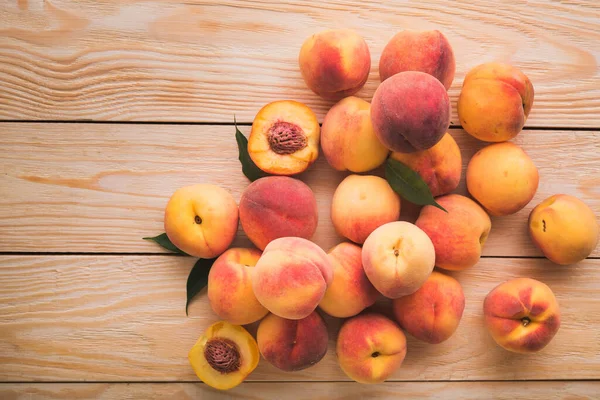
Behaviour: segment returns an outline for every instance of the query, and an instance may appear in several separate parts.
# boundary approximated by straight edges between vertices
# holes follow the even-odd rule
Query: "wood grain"
[[[376,386],[337,382],[319,383],[263,383],[247,382],[227,392],[218,391],[199,383],[159,383],[131,384],[109,383],[45,384],[0,384],[0,397],[5,400],[31,400],[35,399],[80,400],[86,399],[109,400],[116,399],[120,400],[207,399],[224,400],[228,399],[265,400],[280,400],[285,392],[285,400],[356,400],[363,399],[422,398],[474,400],[489,398],[500,400],[513,400],[525,395],[528,400],[575,399],[595,399],[600,389],[600,382],[571,382],[455,382],[398,382],[381,384]]]
[[[163,232],[163,211],[169,197],[180,186],[209,181],[228,189],[238,201],[248,183],[239,164],[233,126],[7,123],[2,125],[4,134],[0,138],[0,252],[162,252],[158,246],[140,239]],[[524,132],[515,139],[529,154],[539,168],[541,179],[536,197],[523,211],[511,216],[492,219],[492,232],[484,248],[485,256],[541,256],[527,235],[527,217],[531,208],[548,196],[558,193],[567,193],[580,197],[600,216],[600,180],[598,158],[600,151],[600,133],[584,131],[543,131],[533,130]],[[311,186],[316,195],[319,208],[319,224],[313,240],[327,250],[341,241],[330,221],[329,210],[334,189],[347,174],[334,171],[321,156],[316,164],[300,177]],[[461,149],[465,168],[472,154],[484,145],[460,130],[451,130]],[[417,214],[414,206],[404,201],[401,218],[414,221]],[[250,245],[241,228],[235,245]],[[464,178],[457,192],[466,194]],[[591,255],[600,256],[599,248]],[[250,128],[241,127],[247,135]]]
[[[301,43],[312,34],[326,28],[353,28],[365,37],[372,53],[372,69],[368,83],[358,95],[369,100],[378,84],[378,62],[381,51],[392,35],[403,29],[439,29],[447,35],[454,49],[457,61],[457,74],[450,93],[454,105],[464,76],[473,66],[490,61],[509,62],[521,68],[531,78],[536,90],[536,100],[527,126],[556,127],[600,127],[600,94],[598,61],[600,56],[600,4],[595,0],[573,0],[568,2],[493,0],[444,2],[433,0],[414,2],[377,0],[366,3],[356,0],[313,0],[300,2],[229,0],[217,2],[202,0],[107,1],[79,0],[13,1],[2,1],[0,11],[0,119],[192,121],[231,122],[235,113],[239,121],[250,122],[261,106],[270,101],[289,98],[307,103],[322,118],[330,104],[308,91],[298,71],[297,58]]]
[[[187,359],[187,353],[205,328],[218,319],[210,310],[206,296],[200,296],[190,307],[190,317],[185,317],[185,283],[193,258],[153,256],[0,256],[0,345],[0,382],[54,381],[197,381]],[[600,260],[587,260],[570,268],[556,266],[543,259],[507,259],[484,259],[471,270],[453,274],[462,283],[466,296],[466,308],[460,326],[453,337],[439,345],[426,345],[409,337],[407,357],[401,369],[392,376],[391,380],[457,380],[600,379],[600,298],[597,294],[600,283]],[[490,290],[505,279],[526,276],[543,281],[552,288],[560,304],[562,325],[555,339],[540,353],[525,355],[509,353],[495,344],[483,326],[482,301]],[[348,381],[337,365],[333,347],[340,320],[326,317],[330,330],[330,350],[323,360],[312,368],[293,373],[281,372],[263,361],[248,379],[255,381]],[[389,313],[389,304],[383,301],[375,308]],[[248,328],[255,333],[256,323]]]

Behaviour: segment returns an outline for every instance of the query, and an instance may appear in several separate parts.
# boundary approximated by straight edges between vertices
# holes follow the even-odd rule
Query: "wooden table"
[[[554,193],[569,193],[582,199],[600,215],[600,3],[595,0],[547,1],[457,1],[319,0],[282,2],[278,0],[175,1],[171,0],[4,0],[0,6],[0,365],[0,398],[111,399],[250,398],[288,399],[375,398],[400,397],[541,399],[600,397],[600,249],[575,266],[559,267],[542,258],[526,234],[526,217],[533,206]],[[203,296],[191,305],[189,318],[185,314],[185,283],[195,259],[171,255],[141,238],[163,232],[163,209],[173,190],[188,184],[209,182],[224,186],[238,199],[248,182],[241,172],[232,123],[235,115],[246,135],[257,110],[268,102],[286,98],[306,102],[321,119],[331,105],[307,90],[298,70],[297,57],[302,41],[312,33],[330,27],[352,27],[363,35],[371,48],[373,63],[370,79],[359,95],[370,100],[378,82],[377,64],[382,49],[392,35],[402,29],[439,29],[449,37],[457,58],[457,74],[450,92],[454,108],[451,132],[460,145],[465,164],[481,144],[457,126],[456,101],[465,73],[476,64],[494,60],[509,62],[521,68],[533,81],[537,95],[525,130],[513,140],[528,152],[540,170],[541,182],[533,202],[516,215],[492,219],[493,229],[480,263],[470,270],[454,274],[463,286],[468,300],[461,326],[450,341],[434,346],[408,339],[408,355],[401,369],[386,384],[371,386],[352,384],[337,366],[333,346],[338,323],[330,318],[331,350],[317,366],[297,373],[283,373],[263,361],[246,383],[228,393],[218,393],[199,382],[188,364],[187,353],[205,327],[217,319]],[[482,326],[482,300],[489,290],[505,279],[524,275],[544,281],[554,290],[563,312],[563,326],[546,350],[534,355],[514,355],[497,347]],[[317,194],[320,221],[314,241],[326,249],[341,241],[331,226],[328,211],[333,190],[345,175],[331,170],[322,157],[302,178]],[[234,245],[250,244],[241,230]],[[414,212],[403,211],[403,219],[414,220]],[[464,180],[457,192],[465,193]]]

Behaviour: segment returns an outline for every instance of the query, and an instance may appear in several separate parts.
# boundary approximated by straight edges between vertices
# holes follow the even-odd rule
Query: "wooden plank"
[[[190,306],[190,317],[185,317],[185,281],[193,262],[191,258],[160,256],[5,256],[0,258],[0,344],[0,382],[51,381],[196,381],[196,377],[188,363],[187,353],[205,328],[217,319],[210,309],[206,297],[202,296]],[[597,293],[600,282],[600,259],[587,260],[571,268],[555,266],[543,259],[485,259],[471,270],[453,274],[462,283],[466,296],[466,308],[460,326],[453,337],[440,345],[427,345],[408,337],[408,353],[402,368],[392,376],[391,380],[525,380],[600,379],[600,303]],[[525,355],[509,353],[495,344],[483,326],[482,301],[490,290],[504,280],[521,275],[545,281],[553,290],[561,307],[562,326],[554,340],[540,353]],[[249,378],[253,381],[348,381],[336,363],[334,346],[339,319],[326,318],[330,331],[330,350],[323,360],[312,368],[293,373],[280,372],[263,360]],[[382,301],[378,307],[386,312],[388,304]],[[248,328],[255,333],[256,323]]]
[[[228,188],[237,200],[248,183],[240,168],[232,126],[7,123],[2,125],[4,133],[0,138],[0,251],[39,252],[161,252],[157,245],[141,240],[144,236],[152,236],[163,231],[163,213],[167,200],[178,187],[194,183],[209,182]],[[541,180],[537,195],[526,209],[512,216],[493,219],[492,232],[483,252],[488,256],[541,256],[527,235],[526,222],[530,209],[549,195],[567,193],[580,197],[600,216],[599,133],[586,131],[546,131],[530,130],[522,133],[515,139],[530,155],[539,168]],[[316,192],[320,220],[314,241],[326,249],[342,241],[330,223],[330,204],[334,190],[346,174],[334,171],[321,156],[315,165],[300,177]],[[451,130],[462,151],[464,168],[474,152],[485,145],[460,130]],[[414,221],[417,210],[405,201],[401,218]],[[241,229],[236,245],[249,245]],[[457,192],[466,194],[464,178]],[[592,255],[600,256],[599,248]],[[241,127],[246,134],[249,127]]]
[[[151,400],[174,399],[223,399],[249,399],[280,400],[283,392],[286,399],[295,400],[308,399],[339,400],[410,398],[423,398],[477,400],[484,398],[493,398],[499,400],[513,400],[524,395],[530,400],[569,399],[594,399],[600,390],[600,384],[596,382],[569,381],[555,382],[527,382],[399,382],[379,384],[375,386],[336,382],[307,383],[245,383],[227,392],[220,392],[200,383],[138,383],[130,384],[108,383],[48,384],[41,383],[31,384],[0,384],[0,397],[6,400],[61,399],[71,400],[76,399],[120,400],[139,399]]]
[[[527,126],[558,127],[600,127],[600,95],[598,62],[600,55],[600,7],[596,0],[576,0],[567,2],[494,0],[441,2],[437,0],[424,0],[417,3],[382,0],[365,3],[355,0],[314,0],[298,2],[229,0],[225,1],[188,0],[184,2],[168,0],[140,1],[53,0],[49,1],[3,1],[0,12],[0,119],[215,121],[232,122],[234,112],[239,121],[251,121],[261,106],[270,101],[289,98],[307,103],[321,118],[330,105],[309,91],[300,77],[297,60],[302,41],[313,33],[328,28],[353,28],[366,38],[372,54],[372,71],[367,85],[359,95],[369,100],[378,84],[378,64],[381,51],[393,34],[403,29],[439,29],[447,35],[454,48],[457,60],[457,74],[450,93],[454,106],[466,71],[478,64],[490,61],[510,62],[522,68],[532,78],[537,98]]]

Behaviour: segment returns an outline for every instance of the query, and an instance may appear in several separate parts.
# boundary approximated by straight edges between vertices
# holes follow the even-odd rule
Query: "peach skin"
[[[465,297],[461,286],[457,280],[447,275],[434,271],[423,285],[415,293],[393,300],[393,308],[394,314],[400,326],[417,339],[432,344],[438,344],[450,338],[456,330],[462,317],[465,305]]]
[[[321,132],[321,144],[323,152],[329,164],[335,169],[340,171],[365,172],[378,167],[384,162],[388,155],[389,151],[379,140],[374,132],[370,117],[370,104],[366,101],[352,96],[341,100],[328,111],[323,121]]]
[[[352,243],[344,242],[337,245],[328,252],[328,256],[332,262],[333,268],[333,280],[327,289],[323,298],[318,306],[329,315],[340,318],[344,318],[353,316],[361,312],[366,308],[374,304],[379,294],[370,282],[365,274],[362,263],[362,248]]]
[[[354,94],[360,90],[368,79],[371,65],[370,51],[364,39],[354,31],[347,29],[336,29],[319,32],[306,39],[301,48],[299,56],[300,71],[305,82],[312,91],[327,100],[337,100]]]
[[[256,249],[238,248],[231,248],[224,252],[213,264],[208,275],[208,298],[212,309],[219,317],[235,325],[245,325],[260,320],[269,312],[257,300],[252,288],[252,271],[262,253]]]
[[[305,105],[295,101],[288,100],[272,102],[264,106],[258,113],[253,121],[252,128],[248,141],[248,153],[254,163],[262,170],[272,175],[294,175],[305,171],[318,158],[319,148],[320,128],[316,115]]]
[[[529,215],[529,233],[534,243],[543,253],[549,259],[555,263],[563,265],[574,264],[588,257],[598,244],[599,236],[599,229],[598,221],[593,211],[583,202],[575,197],[564,194],[558,194],[548,198],[536,206]]]
[[[324,320],[315,310],[308,316],[299,320],[289,320],[270,314],[260,322],[257,333],[257,340],[259,349],[263,357],[274,366],[284,371],[296,371],[308,368],[319,362],[326,355],[328,348],[328,332]]]
[[[224,252],[230,245],[236,236],[238,227],[238,207],[232,195],[224,189],[210,184],[199,184],[180,188],[174,192],[167,204],[164,216],[164,227],[169,240],[179,249],[192,256],[203,258],[213,258]]]
[[[435,250],[435,262],[437,267],[449,270],[463,270],[474,266],[479,261],[483,247],[491,229],[491,219],[477,203],[467,197],[456,194],[449,194],[435,199],[438,203],[448,211],[447,213],[433,206],[427,206],[423,207],[415,224],[427,234],[433,243]]]
[[[333,269],[330,260],[325,252],[317,245],[305,239],[297,237],[286,237],[273,240],[265,249],[256,265],[252,281],[252,287],[257,298],[261,304],[274,314],[287,319],[301,319],[306,317],[314,311],[323,297],[327,288],[331,284],[333,277]]]
[[[438,143],[429,149],[410,153],[393,152],[390,157],[406,165],[419,174],[428,186],[433,196],[435,197],[452,192],[457,188],[461,177],[462,163],[462,159],[459,147],[453,137],[447,132]]]
[[[365,313],[346,320],[339,331],[336,348],[339,365],[347,376],[357,382],[370,384],[383,382],[391,376],[401,365],[406,355],[406,337],[400,328],[391,320],[381,314]]]
[[[534,93],[534,88],[528,77],[517,68],[507,64],[497,63],[492,62],[479,65],[468,72],[464,80],[457,107],[459,119],[465,131],[480,140],[491,142],[502,142],[512,139],[522,130],[533,105]]]
[[[262,250],[273,240],[282,237],[295,236],[310,239],[316,230],[318,221],[317,204],[314,194],[308,185],[299,180],[293,178],[280,176],[271,176],[258,179],[250,184],[242,194],[239,207],[240,221],[244,231],[255,246]]]
[[[504,282],[492,290],[485,298],[483,307],[486,325],[491,335],[498,345],[509,351],[520,353],[527,353],[536,352],[544,348],[552,339],[558,331],[560,326],[560,313],[558,304],[554,295],[550,288],[542,282],[527,278],[518,278]]]

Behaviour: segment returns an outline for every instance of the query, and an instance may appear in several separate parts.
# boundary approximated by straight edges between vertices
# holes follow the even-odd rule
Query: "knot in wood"
[[[270,148],[276,153],[282,155],[286,155],[291,154],[304,148],[307,146],[307,138],[303,131],[298,125],[291,123],[282,121],[278,121],[272,125],[268,132],[268,140]]]
[[[204,356],[211,367],[222,374],[232,373],[240,369],[241,361],[240,353],[236,343],[229,339],[223,338],[212,338],[207,343],[204,352]]]

